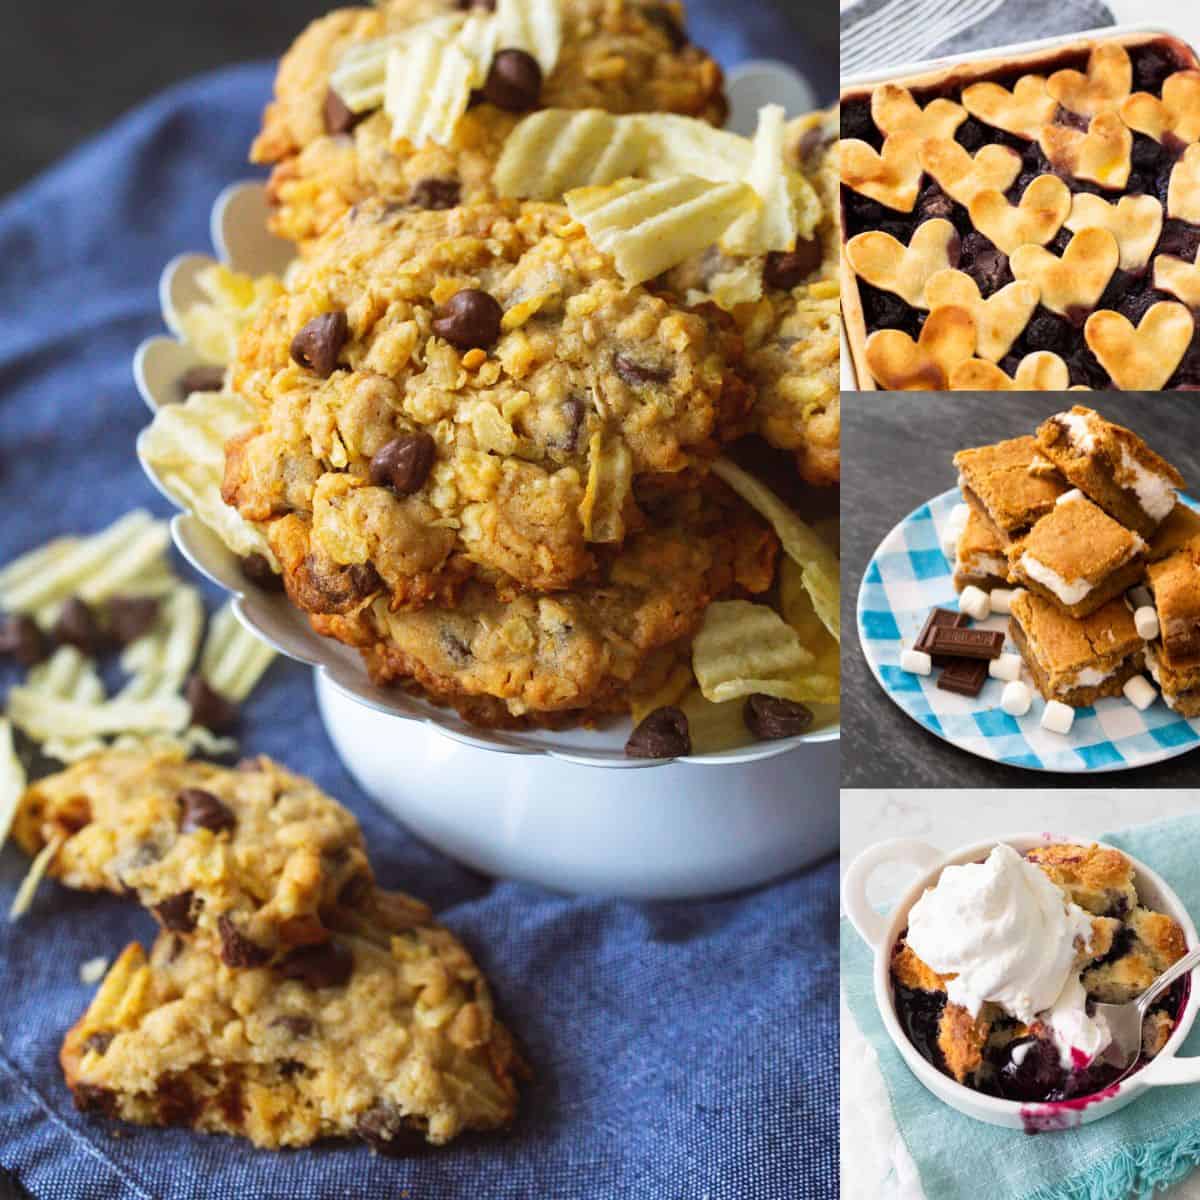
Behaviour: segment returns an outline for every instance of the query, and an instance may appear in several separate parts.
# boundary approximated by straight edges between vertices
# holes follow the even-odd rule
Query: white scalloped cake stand
[[[246,627],[281,653],[313,666],[320,712],[338,753],[365,791],[426,841],[476,869],[568,891],[600,892],[644,898],[677,898],[730,891],[762,883],[832,852],[837,843],[838,727],[832,713],[806,736],[657,765],[627,760],[622,751],[629,727],[627,719],[602,729],[512,733],[475,729],[451,712],[370,683],[356,652],[314,634],[303,616],[282,599],[248,586],[230,552],[197,519],[182,514],[171,522],[177,548],[198,571],[233,594],[235,613]],[[152,410],[177,398],[177,379],[198,359],[180,339],[179,313],[202,297],[195,278],[213,259],[185,254],[168,263],[159,286],[164,320],[174,337],[150,339],[138,349],[133,370],[139,390]],[[212,240],[222,261],[251,274],[283,270],[292,248],[265,232],[266,200],[260,184],[235,184],[223,192],[213,210]],[[755,64],[729,77],[735,115],[783,77],[779,64]],[[167,494],[139,450],[139,457],[152,482]]]

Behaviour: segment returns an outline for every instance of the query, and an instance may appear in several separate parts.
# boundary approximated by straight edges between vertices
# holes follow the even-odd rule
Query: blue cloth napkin
[[[563,897],[474,875],[419,844],[369,802],[342,769],[318,720],[308,671],[282,660],[274,665],[244,714],[243,748],[277,756],[347,802],[362,822],[380,880],[428,899],[477,954],[536,1072],[511,1135],[471,1140],[409,1160],[376,1158],[360,1145],[271,1154],[230,1138],[108,1125],[75,1113],[56,1065],[59,1043],[95,990],[77,980],[80,962],[154,936],[153,922],[133,903],[44,884],[31,913],[13,926],[0,918],[0,1168],[44,1200],[143,1198],[438,1200],[448,1197],[684,1200],[804,1200],[836,1196],[836,875],[831,862],[758,893],[701,904],[639,904]],[[209,208],[222,185],[248,174],[244,157],[273,77],[268,66],[248,66],[197,79],[153,100],[0,208],[0,562],[54,535],[95,530],[136,505],[169,512],[139,471],[132,442],[148,418],[129,377],[132,350],[161,326],[154,287],[163,264],[178,251],[207,249]],[[730,53],[788,54],[788,28],[757,15],[757,43],[725,39]],[[6,910],[27,863],[12,846],[0,853],[0,915]]]
[[[846,919],[841,920],[841,975],[847,1001],[856,1023],[877,1052],[897,1126],[918,1169],[925,1194],[931,1200],[980,1200],[980,1180],[986,1180],[986,1200],[1131,1200],[1184,1178],[1200,1165],[1200,1086],[1155,1087],[1119,1113],[1078,1129],[1035,1136],[992,1127],[958,1114],[929,1093],[910,1071],[884,1029],[874,1001],[870,952]],[[1196,848],[1200,843],[1200,816],[1185,816],[1127,830],[1098,839],[1128,852],[1160,873],[1194,917],[1200,914],[1200,877],[1195,870]],[[1179,1053],[1186,1056],[1200,1055],[1200,1028],[1194,1028]]]

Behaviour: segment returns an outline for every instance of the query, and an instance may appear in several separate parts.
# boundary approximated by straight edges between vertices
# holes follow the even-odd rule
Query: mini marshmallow
[[[1144,605],[1137,608],[1134,612],[1134,623],[1138,634],[1143,640],[1150,641],[1158,637],[1160,630],[1156,609],[1148,605]]]
[[[1010,653],[1004,653],[989,662],[988,673],[993,678],[1011,682],[1019,679],[1022,661],[1019,655]]]
[[[1139,585],[1129,590],[1127,594],[1127,600],[1132,610],[1153,605],[1154,601],[1153,596],[1149,588],[1143,585]]]
[[[911,648],[907,648],[902,651],[900,658],[900,665],[903,670],[909,673],[927,676],[931,674],[932,668],[932,660],[930,654]]]
[[[1032,690],[1025,684],[1017,679],[1007,683],[1003,690],[1001,700],[1001,707],[1004,712],[1013,717],[1019,717],[1025,715],[1030,709],[1032,702]]]
[[[945,557],[953,562],[957,555],[957,546],[965,529],[969,514],[969,507],[965,504],[958,504],[952,509],[943,529],[942,538],[942,547]]]
[[[1083,492],[1079,488],[1074,488],[1059,496],[1055,503],[1059,505],[1069,502],[1086,499]]]
[[[1123,686],[1124,695],[1139,711],[1143,711],[1153,704],[1157,697],[1157,692],[1153,685],[1142,675],[1135,675],[1126,681]]]
[[[1047,703],[1042,715],[1040,723],[1041,727],[1050,732],[1062,735],[1068,734],[1072,728],[1076,710],[1067,705],[1055,700],[1051,700]]]
[[[973,585],[969,585],[964,589],[959,598],[959,609],[975,620],[984,620],[990,615],[991,609],[989,595],[981,589]]]
[[[991,612],[1007,615],[1011,613],[1011,603],[1018,593],[1018,589],[995,588],[990,591],[989,596]]]

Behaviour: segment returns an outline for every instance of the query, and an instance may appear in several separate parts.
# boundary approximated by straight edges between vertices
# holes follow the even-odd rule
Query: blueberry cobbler
[[[948,867],[910,910],[908,928],[892,950],[891,977],[897,1014],[907,1037],[925,1059],[961,1084],[988,1095],[1024,1103],[1053,1102],[1091,1095],[1106,1088],[1125,1072],[1104,1060],[1111,1034],[1093,1004],[1132,1001],[1186,952],[1183,930],[1172,918],[1140,903],[1131,863],[1119,851],[1094,845],[1046,844],[1021,855],[1009,845],[998,845],[984,862]],[[1140,1066],[1164,1047],[1186,1002],[1186,977],[1162,994],[1146,1015]]]
[[[1176,39],[1144,35],[1102,40],[1004,65],[979,63],[842,97],[840,165],[845,244],[844,314],[861,386],[888,389],[1190,389],[1200,386],[1200,347],[1195,318],[1200,300],[1200,59]]]

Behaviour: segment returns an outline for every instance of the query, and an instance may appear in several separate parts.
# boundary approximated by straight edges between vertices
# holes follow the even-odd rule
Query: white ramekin
[[[873,977],[875,999],[884,1026],[899,1053],[922,1084],[939,1099],[962,1114],[993,1125],[1036,1132],[1073,1128],[1113,1114],[1155,1086],[1200,1082],[1200,1058],[1177,1057],[1196,1016],[1198,971],[1193,971],[1184,1010],[1163,1050],[1146,1066],[1098,1094],[1057,1103],[1025,1104],[981,1094],[947,1077],[921,1055],[906,1037],[895,1012],[889,969],[892,949],[907,924],[909,909],[948,865],[981,861],[997,843],[1005,843],[1022,852],[1052,841],[1077,841],[1088,845],[1094,840],[1025,833],[988,839],[947,853],[919,840],[895,839],[871,846],[853,861],[843,877],[842,906],[858,933],[874,952]],[[1149,867],[1126,853],[1134,868],[1138,894],[1144,903],[1173,917],[1182,926],[1189,949],[1198,945],[1194,922],[1173,890]],[[886,863],[911,864],[921,873],[887,915],[879,913],[868,900],[867,885],[874,870]]]

